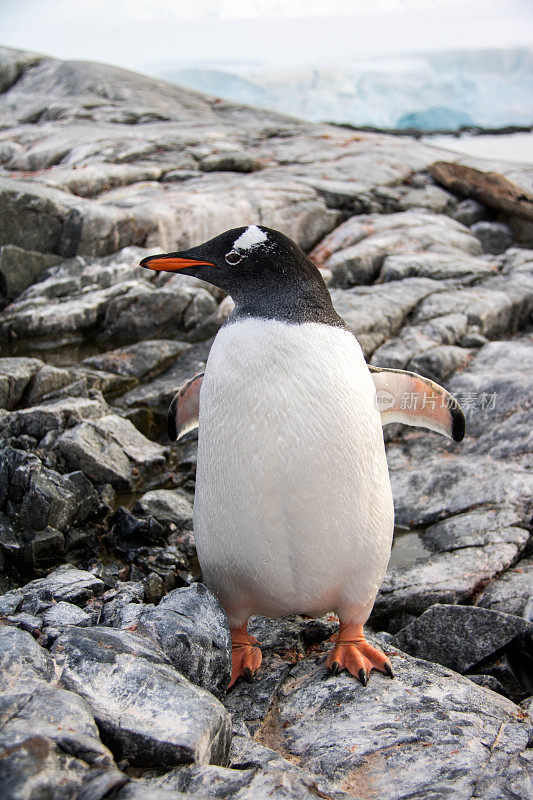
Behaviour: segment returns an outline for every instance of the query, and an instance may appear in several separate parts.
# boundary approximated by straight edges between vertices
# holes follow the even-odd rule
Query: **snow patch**
[[[268,238],[265,232],[264,232],[258,227],[254,225],[247,227],[245,231],[240,235],[233,245],[234,249],[241,251],[244,250],[249,250],[258,246],[266,242]]]

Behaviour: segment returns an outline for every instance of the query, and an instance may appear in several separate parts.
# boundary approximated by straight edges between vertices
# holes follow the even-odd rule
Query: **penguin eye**
[[[234,250],[230,250],[225,256],[225,259],[228,264],[234,265],[240,262],[242,258],[241,254]]]

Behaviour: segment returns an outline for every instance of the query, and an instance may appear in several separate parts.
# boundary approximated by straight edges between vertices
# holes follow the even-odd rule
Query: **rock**
[[[0,408],[4,408],[9,410],[15,407],[21,399],[24,391],[33,376],[43,366],[43,362],[38,359],[17,357],[19,358],[0,358]]]
[[[223,321],[218,316],[218,307],[212,295],[202,289],[195,289],[171,282],[159,289],[140,284],[117,296],[108,303],[101,337],[136,340],[143,338],[155,338],[165,336],[182,336],[186,335],[194,341],[216,333]]]
[[[44,624],[51,627],[60,628],[72,626],[83,627],[89,626],[92,620],[91,616],[77,606],[64,601],[60,601],[46,611],[43,618]]]
[[[45,529],[34,532],[22,533],[22,541],[26,543],[24,550],[24,558],[26,566],[26,570],[31,574],[39,576],[45,575],[64,560],[64,537],[62,533],[50,527],[46,527]]]
[[[231,714],[234,726],[237,722],[244,723],[250,734],[254,735],[260,727],[269,711],[277,700],[277,693],[289,674],[291,667],[291,663],[273,655],[267,651],[263,656],[262,664],[252,683],[240,682],[233,688],[223,700],[225,706]]]
[[[504,252],[512,243],[514,239],[514,233],[511,227],[505,223],[482,221],[474,223],[471,227],[471,231],[480,241],[485,253],[499,254]]]
[[[47,651],[39,645],[29,633],[13,627],[2,625],[0,629],[0,687],[3,694],[24,688],[30,691],[33,684],[51,681],[55,675],[53,659]]]
[[[25,434],[33,437],[39,441],[50,431],[61,431],[72,427],[82,420],[87,419],[93,419],[104,415],[108,409],[104,403],[94,399],[70,397],[63,399],[55,400],[12,412],[0,419],[0,430],[4,436],[18,436]]]
[[[378,277],[381,267],[386,257],[406,253],[447,253],[460,258],[480,254],[481,248],[473,235],[460,224],[443,215],[438,215],[420,210],[410,210],[398,214],[380,215],[365,215],[352,217],[333,231],[311,252],[310,257],[318,266],[330,269],[333,275],[331,285],[344,288],[357,283],[370,283]]]
[[[477,607],[437,604],[432,606],[415,621],[403,628],[394,638],[394,644],[401,649],[419,658],[436,662],[462,673],[472,670],[482,661],[502,650],[525,631],[533,628],[527,621],[515,616]]]
[[[175,590],[166,595],[156,607],[143,612],[137,627],[138,632],[150,638],[158,644],[170,659],[173,665],[183,673],[189,680],[221,697],[225,691],[231,675],[231,647],[228,623],[224,612],[219,602],[203,584],[193,584],[192,586]]]
[[[472,354],[470,350],[454,345],[441,345],[424,351],[410,360],[409,365],[410,370],[441,383],[455,371],[467,364]]]
[[[380,271],[380,279],[384,281],[397,280],[415,276],[441,280],[457,278],[470,282],[479,278],[493,274],[496,270],[494,266],[480,258],[473,257],[465,254],[450,253],[424,252],[404,255],[389,255],[383,260]]]
[[[167,368],[174,360],[192,346],[186,343],[167,339],[142,341],[136,344],[116,349],[98,356],[94,356],[84,359],[82,363],[103,371],[114,373],[122,376],[143,379],[151,379]]]
[[[28,251],[12,245],[4,245],[0,250],[0,293],[8,300],[12,300],[28,287],[36,282],[44,271],[51,266],[58,263],[61,259],[56,256],[33,251]]]
[[[64,369],[45,364],[34,376],[24,395],[23,401],[25,405],[32,406],[48,395],[72,383],[72,379],[69,371]]]
[[[494,781],[500,788],[500,775],[512,773],[517,786],[525,787],[530,766],[526,749],[531,726],[513,703],[438,665],[415,660],[399,652],[391,658],[396,676],[393,681],[373,672],[368,686],[364,688],[346,674],[326,679],[323,658],[305,660],[296,665],[282,688],[277,709],[254,737],[260,741],[267,736],[287,758],[297,759],[300,767],[320,774],[333,782],[334,786],[358,797],[368,797],[368,786],[376,794],[394,800],[408,796],[444,796],[451,793],[460,800],[472,797],[480,780],[487,787]]]
[[[229,152],[225,153],[214,153],[203,158],[200,162],[200,169],[205,172],[221,171],[238,172],[246,173],[256,171],[259,167],[259,162],[248,154],[237,152]]]
[[[101,594],[105,587],[103,581],[88,572],[76,568],[69,565],[65,565],[58,568],[45,577],[34,580],[23,587],[6,593],[0,599],[0,610],[10,603],[14,603],[16,607],[24,606],[25,602],[32,603],[35,609],[35,600],[42,599],[45,603],[45,609],[51,607],[53,603],[62,601],[82,605],[92,598]]]
[[[476,605],[491,610],[524,617],[529,602],[529,607],[533,606],[531,600],[533,596],[533,558],[524,558],[518,564],[490,582],[477,598]],[[529,621],[533,621],[530,616]]]
[[[134,389],[128,392],[120,398],[119,402],[122,407],[133,408],[139,406],[145,406],[162,412],[166,415],[170,403],[179,387],[187,380],[195,374],[204,370],[211,345],[212,339],[193,345],[180,356],[162,373],[148,384]]]
[[[170,531],[174,529],[180,530],[187,529],[192,530],[193,520],[193,508],[191,503],[180,489],[172,490],[154,490],[146,493],[136,502],[133,508],[134,513],[155,518],[158,522]]]
[[[49,526],[62,531],[76,521],[83,522],[97,511],[99,504],[97,494],[82,472],[73,472],[68,475],[62,475],[53,470],[46,468],[36,456],[8,447],[2,450],[2,459],[0,467],[0,507],[4,508],[19,526],[32,530],[43,530]]]
[[[488,218],[489,214],[488,210],[484,205],[473,199],[469,198],[458,203],[456,209],[452,212],[452,216],[455,220],[468,227],[472,226],[475,223]]]
[[[438,282],[427,279],[410,278],[400,281],[393,281],[373,286],[355,288],[348,291],[333,288],[331,295],[336,310],[356,335],[367,358],[385,341],[399,331],[409,316],[426,296],[430,296],[438,287]]]
[[[146,439],[134,426],[131,422],[116,415],[108,415],[97,419],[83,422],[62,434],[54,445],[54,450],[68,469],[80,469],[95,483],[109,483],[116,488],[121,489],[131,488],[138,483],[141,478],[163,466],[166,452],[164,448]]]
[[[133,634],[109,628],[73,628],[61,635],[53,645],[52,652],[61,670],[61,683],[85,699],[96,719],[102,735],[117,759],[126,758],[132,765],[151,766],[155,763],[164,767],[193,762],[224,764],[227,760],[230,742],[230,727],[229,716],[221,704],[209,693],[190,683],[170,665],[162,651],[151,642]]]

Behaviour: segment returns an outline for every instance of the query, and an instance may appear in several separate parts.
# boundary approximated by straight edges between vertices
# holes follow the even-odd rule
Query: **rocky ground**
[[[113,800],[184,798],[445,798],[530,798],[532,789],[533,565],[531,551],[533,336],[533,239],[531,222],[449,192],[434,182],[427,168],[446,153],[410,140],[310,124],[221,101],[100,64],[65,62],[4,49],[0,53],[0,341],[0,685],[0,783],[3,798]],[[467,436],[459,445],[427,432],[388,426],[386,437],[398,528],[391,563],[370,621],[370,638],[391,654],[396,680],[374,673],[366,689],[347,675],[327,678],[323,656],[336,619],[254,620],[251,627],[264,646],[264,661],[257,680],[224,695],[230,668],[229,633],[222,609],[201,583],[192,529],[196,436],[170,447],[163,431],[166,408],[177,387],[205,363],[213,337],[232,307],[219,291],[188,277],[150,274],[135,266],[144,255],[194,244],[231,227],[257,222],[281,229],[300,243],[323,270],[336,305],[374,365],[412,369],[440,381],[460,399],[467,416]],[[463,160],[482,169],[497,169],[527,191],[533,169]]]

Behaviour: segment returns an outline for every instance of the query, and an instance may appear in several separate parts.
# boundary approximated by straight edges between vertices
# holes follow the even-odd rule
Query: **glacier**
[[[243,63],[230,64],[200,63],[181,68],[164,67],[158,76],[187,87],[237,102],[266,108],[315,122],[324,121],[374,127],[381,129],[417,129],[423,131],[457,130],[463,127],[495,128],[533,125],[533,50],[522,48],[457,50],[329,64],[276,69]]]

